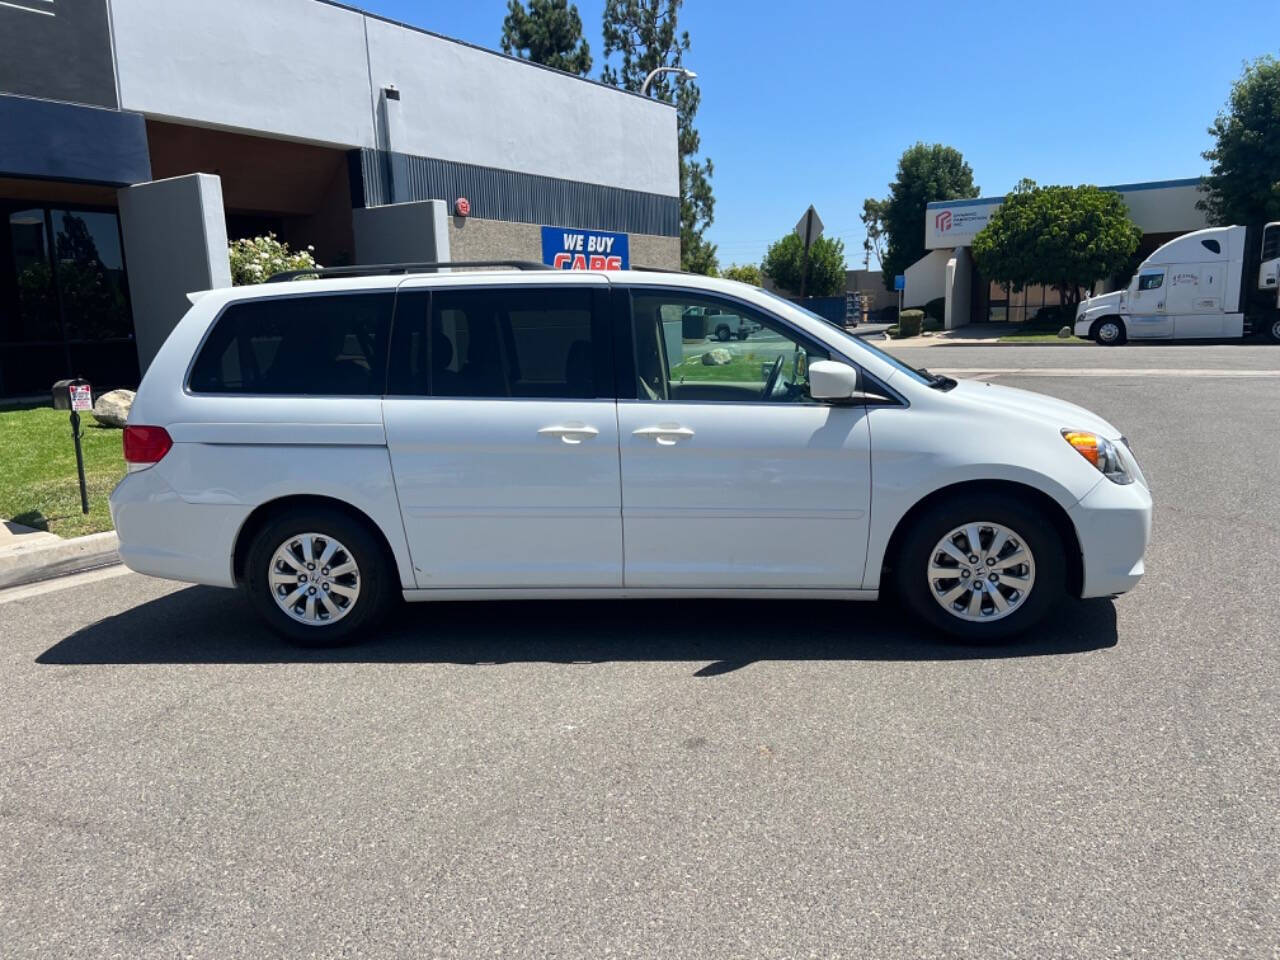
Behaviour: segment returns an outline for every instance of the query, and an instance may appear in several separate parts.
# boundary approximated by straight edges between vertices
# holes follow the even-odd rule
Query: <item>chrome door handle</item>
[[[690,428],[682,426],[669,426],[657,425],[639,428],[633,431],[633,436],[654,438],[658,444],[666,446],[675,445],[679,439],[692,437],[696,432]]]
[[[579,444],[585,439],[597,436],[599,432],[596,428],[582,424],[549,425],[538,430],[539,436],[558,436],[565,444]]]

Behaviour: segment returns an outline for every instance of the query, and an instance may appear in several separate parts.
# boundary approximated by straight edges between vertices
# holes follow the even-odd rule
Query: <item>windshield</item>
[[[867,342],[865,338],[856,336],[835,325],[825,318],[771,291],[760,289],[764,293],[821,322],[828,328],[841,335],[845,343],[851,345],[857,350],[861,350],[873,355],[922,385],[932,385],[934,378],[912,368],[899,359]]]

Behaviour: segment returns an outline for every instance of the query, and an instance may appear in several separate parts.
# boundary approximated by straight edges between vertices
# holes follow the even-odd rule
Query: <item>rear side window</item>
[[[394,294],[387,293],[277,297],[234,303],[223,312],[203,346],[191,371],[189,389],[199,393],[327,396],[377,396],[383,393],[386,364],[386,347]]]
[[[495,290],[444,290],[402,293],[396,319],[389,394],[484,398],[506,397],[582,399],[613,395],[607,328],[593,306],[597,293],[583,288],[560,289],[511,288]]]

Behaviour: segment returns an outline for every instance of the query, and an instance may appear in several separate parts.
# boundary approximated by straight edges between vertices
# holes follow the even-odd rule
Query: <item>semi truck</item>
[[[1194,231],[1163,244],[1142,262],[1126,288],[1085,299],[1078,306],[1074,327],[1075,336],[1112,346],[1133,339],[1186,339],[1235,338],[1261,333],[1280,344],[1280,221],[1257,226],[1225,226]]]

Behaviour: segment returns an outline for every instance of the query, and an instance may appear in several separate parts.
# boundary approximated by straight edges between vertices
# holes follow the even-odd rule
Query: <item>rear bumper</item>
[[[224,587],[234,586],[232,560],[235,538],[252,508],[240,504],[204,503],[194,504],[181,498],[166,481],[158,468],[152,468],[127,474],[111,494],[109,506],[119,539],[119,554],[124,564],[136,572],[160,578]]]
[[[1150,538],[1152,506],[1149,490],[1141,483],[1119,485],[1104,479],[1069,512],[1080,541],[1084,572],[1081,596],[1085,598],[1115,596],[1135,587],[1145,572],[1144,554]]]

